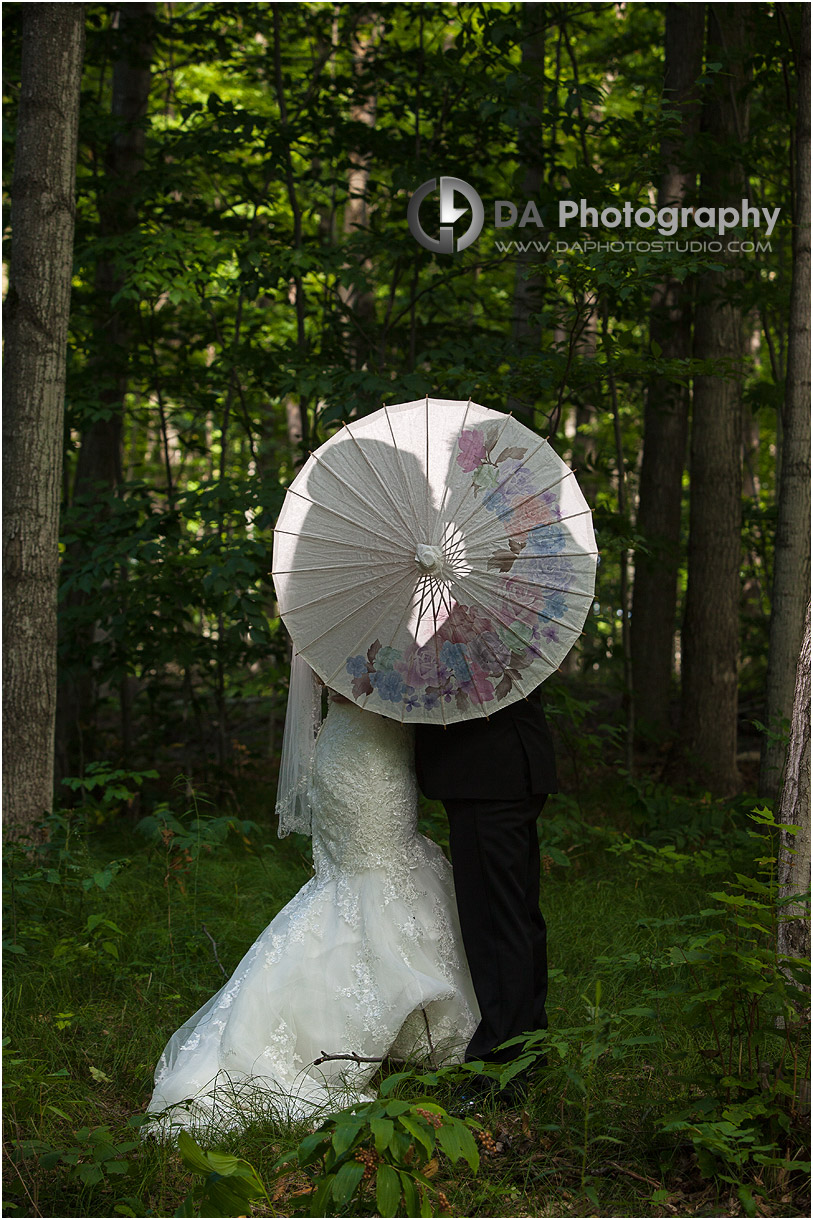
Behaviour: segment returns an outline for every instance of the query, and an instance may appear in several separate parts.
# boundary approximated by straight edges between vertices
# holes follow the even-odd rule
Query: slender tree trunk
[[[84,4],[38,4],[24,7],[20,105],[13,180],[10,288],[5,310],[6,349],[3,424],[3,468],[4,748],[3,753],[4,819],[11,834],[23,834],[52,807],[55,717],[59,501],[61,490],[66,349],[72,271],[79,99],[84,45]]]
[[[381,34],[381,21],[376,5],[360,5],[354,14],[357,25],[352,44],[354,74],[358,83],[359,95],[350,108],[350,119],[372,130],[375,126],[377,106],[377,92],[374,88],[365,93],[364,80],[370,71],[376,47]],[[353,368],[363,369],[375,348],[374,335],[376,315],[374,291],[360,282],[341,286],[339,290],[349,321],[348,353]],[[371,160],[370,151],[356,147],[350,151],[347,175],[348,197],[344,210],[343,227],[345,236],[351,239],[369,228],[369,210],[367,196]],[[353,254],[352,261],[358,267],[361,280],[372,273],[372,262]],[[367,23],[369,27],[360,31],[357,24]]]
[[[144,164],[144,124],[151,82],[152,25],[155,3],[137,3],[122,5],[113,12],[111,36],[120,41],[120,50],[113,67],[111,112],[115,129],[104,156],[104,172],[100,179],[98,199],[100,236],[111,239],[134,229],[138,220],[133,185]],[[137,323],[132,302],[121,301],[112,306],[111,299],[123,284],[110,259],[104,258],[97,264],[95,282],[99,349],[88,372],[97,379],[99,405],[104,409],[82,434],[73,491],[74,501],[84,498],[105,513],[106,503],[95,490],[100,483],[112,492],[122,481],[122,430],[132,348],[136,341]],[[71,655],[80,658],[81,671],[60,675],[57,718],[57,769],[59,776],[80,772],[83,765],[82,735],[91,727],[97,689],[92,668],[81,660],[89,651],[93,629],[89,627],[83,638],[71,641]],[[129,688],[126,679],[122,685],[123,739],[127,736]],[[86,594],[74,594],[70,602],[74,606],[88,598]],[[81,551],[74,546],[71,561],[81,562]]]
[[[133,195],[134,181],[144,165],[144,124],[150,92],[154,3],[135,2],[120,6],[112,12],[113,36],[120,39],[121,49],[113,68],[111,113],[115,130],[104,155],[104,170],[99,183],[99,233],[104,239],[119,236],[133,229],[139,220]],[[128,387],[129,363],[135,329],[132,304],[123,301],[111,306],[111,298],[123,286],[110,259],[101,259],[96,268],[95,286],[99,307],[97,323],[101,349],[93,363],[102,383],[99,401],[108,410],[83,433],[77,466],[74,495],[87,491],[98,481],[114,488],[122,480],[121,443],[124,400]]]
[[[783,833],[778,865],[780,898],[807,894],[807,898],[782,908],[783,917],[778,927],[778,946],[780,953],[805,959],[810,953],[810,913],[811,847],[810,824],[811,641],[810,606],[808,601],[801,651],[796,672],[790,740],[777,821],[784,825],[798,827],[796,834]]]
[[[736,763],[739,633],[742,466],[742,406],[741,369],[744,341],[742,310],[732,289],[740,274],[726,245],[717,260],[728,264],[723,271],[705,270],[698,281],[694,352],[697,358],[719,363],[719,373],[697,377],[694,392],[690,461],[691,483],[687,603],[682,635],[683,677],[681,717],[681,749],[690,774],[722,796],[736,791],[740,782]],[[737,4],[710,4],[709,13],[708,57],[724,63],[704,104],[703,122],[714,145],[716,158],[703,173],[701,199],[707,206],[738,206],[746,191],[740,151],[747,134],[746,78],[743,63],[746,38],[745,6]]]
[[[632,663],[637,725],[645,736],[662,737],[669,732],[669,708],[672,679],[683,474],[686,457],[689,399],[687,387],[667,377],[655,376],[648,385],[645,404],[643,457],[641,466],[637,530],[647,540],[648,553],[639,550],[636,556],[631,629]],[[695,188],[696,171],[687,167],[687,145],[699,128],[698,81],[702,68],[705,17],[703,4],[680,4],[666,6],[664,106],[680,111],[680,132],[664,141],[663,154],[667,164],[659,185],[658,207],[684,204]],[[669,278],[658,285],[652,297],[650,313],[650,341],[665,360],[687,359],[691,354],[691,291],[687,284]]]
[[[811,281],[810,254],[810,174],[810,6],[803,6],[799,59],[799,88],[796,141],[796,211],[793,239],[793,259],[787,369],[782,424],[783,437],[775,557],[765,719],[768,730],[775,730],[780,719],[789,717],[793,696],[795,661],[802,636],[806,601],[810,586],[811,436],[810,411],[810,303]],[[760,795],[774,797],[785,754],[784,742],[773,732],[764,737],[760,773]]]
[[[533,2],[523,4],[521,10],[522,37],[521,68],[527,93],[534,100],[534,120],[522,122],[519,130],[518,149],[524,168],[521,198],[536,201],[542,192],[544,152],[542,118],[545,107],[545,4]],[[512,337],[520,360],[525,353],[538,352],[541,344],[542,326],[538,315],[543,303],[546,285],[545,263],[534,250],[517,254],[513,300]],[[507,410],[531,424],[533,419],[533,403],[510,394],[507,400]],[[533,234],[543,241],[548,237],[548,232],[533,228]]]

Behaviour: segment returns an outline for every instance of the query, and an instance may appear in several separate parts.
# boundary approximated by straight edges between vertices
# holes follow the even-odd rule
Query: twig
[[[312,1066],[317,1066],[327,1061],[348,1060],[358,1064],[382,1063],[386,1060],[401,1064],[409,1062],[408,1060],[396,1058],[390,1056],[372,1057],[362,1057],[354,1052],[347,1054],[329,1054],[323,1051],[320,1057],[313,1061]]]
[[[212,945],[214,958],[225,978],[228,978],[227,972],[220,961],[217,951],[217,946],[215,941],[204,924],[202,924],[202,929]]]
[[[28,1189],[28,1187],[19,1168],[13,1160],[7,1150],[4,1141],[3,1148],[5,1156],[17,1174],[35,1215],[41,1218],[42,1214]]]
[[[627,1169],[616,1162],[608,1162],[609,1166],[626,1175],[652,1186],[656,1189],[661,1190],[663,1184],[649,1177],[641,1175],[634,1171]]]
[[[433,1043],[427,1014],[425,1009],[423,1006],[421,1010],[424,1020],[430,1053],[433,1060],[434,1058],[435,1049]]]

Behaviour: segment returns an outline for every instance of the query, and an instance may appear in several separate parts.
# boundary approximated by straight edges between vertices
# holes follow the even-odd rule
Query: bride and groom
[[[370,1096],[366,1091],[381,1059],[509,1062],[517,1048],[498,1049],[505,1040],[546,1026],[546,927],[538,905],[540,862],[535,822],[548,792],[557,790],[552,745],[537,692],[489,717],[444,726],[408,725],[364,710],[338,694],[329,693],[327,716],[321,724],[322,692],[309,666],[294,655],[277,807],[282,835],[293,829],[312,834],[314,875],[254,942],[225,986],[172,1036],[159,1060],[149,1112],[162,1131],[184,1128],[213,1133],[241,1126],[261,1115],[303,1120]],[[426,797],[442,800],[449,817],[452,869],[439,848],[417,832],[418,784]]]

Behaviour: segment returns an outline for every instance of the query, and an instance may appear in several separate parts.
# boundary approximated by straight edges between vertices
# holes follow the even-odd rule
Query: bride
[[[361,1100],[379,1064],[353,1061],[386,1057],[460,1062],[480,1017],[461,941],[450,867],[439,848],[417,832],[417,796],[411,727],[363,710],[341,696],[330,693],[328,714],[321,728],[321,690],[311,668],[294,654],[277,806],[281,837],[293,830],[312,833],[315,875],[269,925],[244,956],[228,983],[170,1038],[157,1066],[147,1134],[169,1133],[182,1128],[211,1133],[237,1128],[262,1115],[298,1121]],[[317,1063],[325,1055],[347,1056]]]

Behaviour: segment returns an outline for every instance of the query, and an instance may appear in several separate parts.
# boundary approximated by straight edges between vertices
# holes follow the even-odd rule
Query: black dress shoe
[[[527,1097],[528,1083],[525,1073],[520,1073],[502,1085],[498,1079],[481,1074],[474,1074],[465,1082],[459,1100],[461,1109],[471,1112],[484,1103],[495,1106],[513,1108],[524,1104]]]

